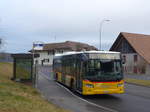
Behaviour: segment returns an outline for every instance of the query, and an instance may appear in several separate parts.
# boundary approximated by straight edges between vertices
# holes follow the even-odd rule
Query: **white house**
[[[33,52],[39,54],[39,57],[34,59],[36,64],[45,65],[52,65],[53,61],[53,58],[55,54],[67,52],[72,51],[87,51],[96,50],[98,49],[93,46],[83,43],[70,41],[65,41],[67,42],[55,43],[48,43],[43,45],[42,49],[38,50],[30,50],[30,52]]]

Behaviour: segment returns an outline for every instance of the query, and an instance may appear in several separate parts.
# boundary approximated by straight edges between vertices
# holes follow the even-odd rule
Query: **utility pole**
[[[39,41],[35,41],[33,42],[32,53],[32,59],[33,69],[32,73],[33,79],[32,79],[34,87],[37,88],[38,82],[38,75],[37,68],[38,67],[36,62],[35,64],[35,56],[36,50],[42,50],[44,45],[44,42]]]
[[[99,50],[102,50],[101,46],[102,47],[101,43],[102,33],[102,27],[104,22],[108,22],[111,21],[107,19],[103,19],[100,23],[100,31],[99,35],[100,33],[99,37],[100,35],[99,40],[100,38],[99,42],[100,40],[99,46]]]

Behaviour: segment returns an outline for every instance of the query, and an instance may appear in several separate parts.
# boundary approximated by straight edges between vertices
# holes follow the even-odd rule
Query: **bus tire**
[[[58,74],[56,72],[55,79],[57,82],[58,80]]]
[[[75,89],[74,88],[74,80],[72,79],[71,78],[70,85],[71,90]]]

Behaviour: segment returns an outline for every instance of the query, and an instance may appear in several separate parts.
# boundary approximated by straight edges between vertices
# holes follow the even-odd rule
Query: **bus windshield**
[[[105,59],[101,60],[103,59],[91,59],[87,62],[86,71],[87,71],[85,77],[86,78],[90,80],[97,81],[115,81],[120,80],[124,77],[123,76],[121,68],[121,61],[119,60],[115,60]]]

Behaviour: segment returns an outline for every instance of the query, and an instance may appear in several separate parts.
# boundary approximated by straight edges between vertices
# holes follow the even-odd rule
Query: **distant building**
[[[0,62],[13,62],[13,60],[10,53],[0,52]]]
[[[110,49],[110,51],[117,51],[122,53],[122,58],[124,62],[123,66],[123,70],[125,74],[138,74],[142,75],[143,74],[150,75],[150,35],[139,34],[129,33],[121,32],[114,43]]]
[[[67,42],[56,43],[52,43],[44,44],[42,49],[40,50],[34,50],[34,52],[39,54],[40,55],[39,58],[36,58],[35,61],[36,64],[45,65],[52,65],[53,61],[53,59],[54,55],[58,53],[62,53],[72,51],[84,51],[99,50],[93,46],[83,43],[70,41],[65,41]],[[29,51],[32,52],[32,51],[33,50]]]

